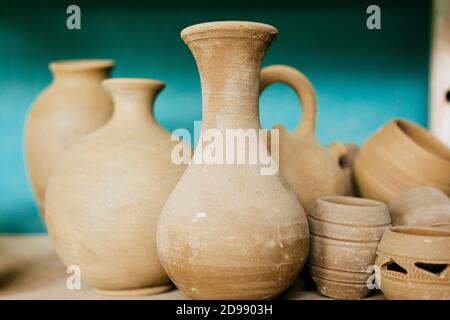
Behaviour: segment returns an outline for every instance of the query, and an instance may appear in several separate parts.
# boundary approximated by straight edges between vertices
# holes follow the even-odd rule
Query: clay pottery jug
[[[242,163],[222,164],[216,163],[190,164],[165,205],[159,222],[157,234],[159,257],[169,276],[180,290],[190,297],[196,299],[269,299],[277,296],[291,285],[304,265],[308,249],[308,227],[305,214],[298,200],[278,171],[262,175],[260,160],[256,164],[246,161]],[[183,30],[180,35],[192,52],[197,63],[201,80],[203,100],[203,119],[200,146],[207,147],[207,134],[215,132],[224,137],[224,158],[229,157],[231,140],[226,137],[226,130],[258,132],[260,128],[258,109],[260,67],[265,52],[277,34],[277,30],[269,25],[251,22],[212,22],[192,26]],[[250,141],[246,145],[245,155],[255,146]],[[194,153],[194,160],[203,151],[197,147]],[[267,151],[267,143],[261,143],[258,147]]]
[[[345,182],[344,195],[351,196],[359,196],[355,179],[354,174],[354,163],[356,156],[359,152],[359,148],[356,144],[352,143],[346,143],[344,145],[347,151],[345,155],[340,158],[340,165],[344,173],[345,178]]]
[[[426,227],[401,226],[403,227],[393,227],[386,231],[379,245],[376,263],[376,273],[377,281],[384,295],[389,299],[430,299],[434,300],[441,299],[450,299],[450,230]]]
[[[55,249],[66,265],[77,265],[81,268],[82,280],[93,286],[102,293],[113,295],[141,295],[157,293],[170,289],[171,284],[158,260],[156,245],[156,226],[162,208],[186,166],[173,164],[171,160],[171,151],[174,145],[170,140],[170,135],[156,123],[150,112],[154,99],[164,86],[161,81],[142,79],[111,79],[103,82],[105,88],[111,93],[114,103],[114,114],[107,124],[93,133],[81,139],[64,154],[54,169],[49,180],[46,198],[46,222]]]
[[[391,214],[393,226],[399,226],[403,225],[408,226],[430,226],[438,224],[449,223],[450,225],[450,199],[440,190],[430,187],[416,187],[402,193],[399,196],[389,203],[389,210]]]
[[[49,87],[38,96],[30,110],[25,129],[25,157],[29,178],[37,205],[42,216],[44,215],[44,201],[46,185],[52,169],[59,158],[75,141],[99,128],[110,119],[112,112],[112,102],[110,96],[101,85],[101,81],[108,78],[114,64],[113,60],[74,60],[49,63],[49,67],[53,75],[53,81]]]
[[[308,262],[308,269],[319,290],[323,295],[338,299],[361,299],[369,295],[368,279],[371,274],[368,268],[374,264],[378,245],[384,231],[389,227],[391,222],[387,206],[381,202],[368,199],[340,196],[319,197],[315,209],[308,217],[310,232],[310,248]]]
[[[294,90],[300,99],[303,112],[299,126],[295,131],[289,132],[281,125],[275,125],[274,128],[279,129],[279,163],[282,174],[290,186],[297,195],[307,214],[311,212],[314,207],[316,199],[321,196],[334,195],[344,195],[346,186],[344,173],[339,164],[339,158],[346,154],[346,148],[338,142],[333,143],[330,148],[321,148],[315,136],[316,114],[316,95],[310,82],[302,73],[295,69],[284,65],[274,65],[261,69],[260,88],[261,92],[271,84],[280,82],[288,85]]]
[[[450,194],[450,150],[427,131],[420,126],[404,120],[393,120],[372,136],[362,147],[355,160],[355,176],[360,191],[364,197],[378,200],[388,203],[404,191],[418,186],[430,186],[441,190],[448,195]]]

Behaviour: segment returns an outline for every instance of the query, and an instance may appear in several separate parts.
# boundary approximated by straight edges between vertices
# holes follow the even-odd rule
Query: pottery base
[[[339,282],[325,279],[314,276],[311,276],[316,284],[318,289],[320,293],[328,297],[336,299],[354,300],[363,299],[369,295],[369,288],[367,287],[367,283],[355,283]]]
[[[174,288],[173,284],[167,284],[169,285],[164,285],[145,288],[132,289],[120,290],[107,290],[95,288],[95,291],[99,293],[99,294],[111,296],[143,296],[156,294],[168,291]]]

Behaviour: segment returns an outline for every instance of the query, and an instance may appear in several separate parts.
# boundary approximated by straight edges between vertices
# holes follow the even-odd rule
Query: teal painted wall
[[[24,168],[22,145],[24,119],[34,98],[52,80],[46,65],[52,60],[80,58],[114,58],[117,62],[114,77],[149,77],[166,81],[167,87],[156,102],[156,118],[169,130],[182,127],[193,130],[193,120],[201,120],[201,97],[199,79],[195,63],[189,51],[178,35],[183,27],[200,22],[216,20],[251,20],[269,23],[279,28],[279,38],[274,42],[265,59],[264,64],[285,63],[302,70],[311,80],[317,91],[319,107],[317,132],[320,141],[325,144],[333,140],[362,142],[386,121],[394,117],[408,118],[423,125],[427,123],[427,99],[430,17],[430,1],[366,1],[362,0],[322,1],[314,0],[289,2],[278,0],[267,4],[262,1],[244,4],[245,1],[165,1],[0,1],[0,232],[40,232],[44,231],[32,199]],[[261,99],[262,126],[269,127],[276,123],[282,123],[292,130],[301,116],[295,94],[281,84],[266,90]],[[82,30],[70,31],[65,27],[66,9],[69,4],[78,4],[82,11]],[[369,4],[379,4],[382,14],[382,30],[371,31],[366,28],[366,9]]]

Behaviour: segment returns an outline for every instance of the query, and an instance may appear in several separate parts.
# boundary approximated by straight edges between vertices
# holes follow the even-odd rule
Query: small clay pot
[[[403,120],[393,120],[380,129],[362,146],[355,160],[355,178],[362,196],[388,203],[405,191],[412,188],[422,186],[430,186],[441,190],[450,196],[450,149],[440,142],[427,130],[413,123]]]
[[[450,223],[450,200],[445,193],[437,189],[430,187],[417,187],[402,193],[389,204],[389,210],[391,214],[392,222],[393,226],[431,226],[437,224]]]
[[[320,197],[317,201],[315,210],[308,217],[310,232],[310,249],[308,263],[309,270],[320,292],[324,295],[339,299],[361,299],[369,295],[369,288],[367,284],[369,276],[368,267],[374,264],[378,244],[384,232],[391,222],[388,210],[384,203],[373,200],[341,196]]]
[[[376,275],[377,281],[384,295],[389,299],[450,299],[450,230],[427,227],[415,227],[403,226],[401,227],[392,227],[385,232],[378,248],[376,263]]]

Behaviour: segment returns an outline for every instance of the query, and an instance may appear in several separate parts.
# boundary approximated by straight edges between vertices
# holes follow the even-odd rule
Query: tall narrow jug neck
[[[276,29],[265,24],[242,22],[219,22],[196,25],[183,30],[182,37],[191,50],[197,63],[201,79],[203,108],[203,129],[214,128],[222,129],[233,128],[259,128],[259,113],[258,108],[260,71],[262,60],[271,42],[276,37]]]

